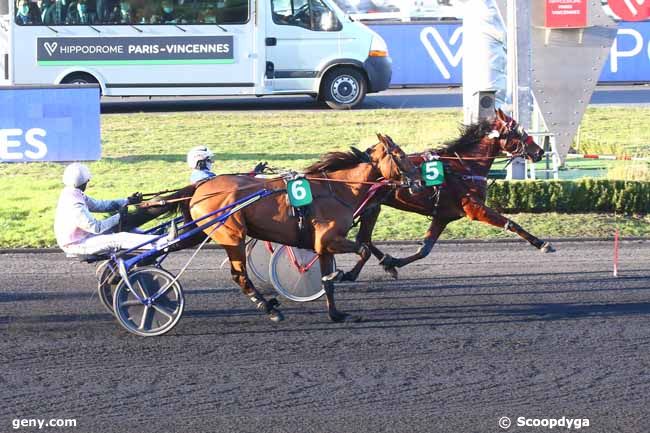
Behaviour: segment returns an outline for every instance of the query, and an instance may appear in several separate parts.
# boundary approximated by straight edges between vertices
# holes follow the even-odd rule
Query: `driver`
[[[217,176],[211,171],[212,165],[212,157],[214,154],[205,146],[197,146],[190,150],[187,155],[187,164],[192,170],[190,177],[190,183],[196,183],[205,179],[207,179]]]
[[[156,238],[156,236],[124,232],[113,233],[118,225],[122,217],[119,213],[102,220],[97,220],[90,212],[112,212],[120,210],[129,204],[136,204],[142,202],[142,193],[135,193],[126,199],[110,200],[96,200],[86,195],[85,191],[91,176],[89,169],[85,165],[78,163],[72,163],[66,167],[63,176],[63,182],[65,186],[60,195],[55,216],[54,229],[58,245],[66,253],[76,255],[91,255],[106,252],[110,250],[129,249]],[[156,245],[148,244],[141,249],[151,249]]]

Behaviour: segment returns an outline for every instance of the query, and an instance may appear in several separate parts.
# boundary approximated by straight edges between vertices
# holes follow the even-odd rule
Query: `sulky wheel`
[[[131,271],[128,276],[130,284],[139,297],[135,297],[123,279],[120,281],[115,290],[113,305],[116,317],[119,323],[130,332],[142,336],[159,336],[169,331],[179,322],[184,306],[184,299],[181,284],[177,281],[173,282],[174,276],[170,273],[160,268],[154,267],[142,267]],[[138,298],[146,299],[159,292],[161,288],[166,288],[162,296],[148,302],[142,303]]]
[[[320,264],[314,251],[285,246],[281,246],[273,253],[269,266],[269,272],[272,284],[278,293],[291,300],[299,302],[305,302],[317,299],[324,294],[321,282],[322,275],[321,274]],[[306,267],[315,257],[316,259],[312,266],[307,269],[300,270],[300,266]]]
[[[267,284],[271,284],[269,273],[269,264],[272,254],[280,246],[275,243],[270,243],[256,239],[252,239],[247,246],[246,252],[247,254],[247,267],[254,276],[262,282]]]
[[[101,263],[97,268],[98,288],[97,287],[100,303],[113,315],[115,314],[113,308],[113,302],[115,289],[120,279],[114,264],[110,259]]]

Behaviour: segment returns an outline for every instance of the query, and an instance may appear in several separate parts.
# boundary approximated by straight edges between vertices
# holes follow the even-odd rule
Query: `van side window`
[[[272,4],[272,14],[274,23],[281,25],[288,25],[301,27],[315,31],[337,31],[341,30],[342,26],[333,11],[326,6],[321,0],[271,0]]]

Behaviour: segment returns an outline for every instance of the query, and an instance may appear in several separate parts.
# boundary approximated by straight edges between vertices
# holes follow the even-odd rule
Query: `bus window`
[[[109,25],[135,25],[170,24],[174,25],[223,24],[245,24],[249,18],[249,0],[186,0],[182,2],[175,0],[38,0],[34,2],[27,0],[16,0],[16,22],[21,25],[90,25],[94,26]],[[2,2],[15,0],[0,0]]]
[[[12,1],[10,0],[0,0],[0,16],[9,14],[9,1]]]
[[[341,30],[342,26],[333,11],[326,6],[321,0],[272,0],[272,12],[273,20],[276,24],[297,26],[316,31],[336,31]]]

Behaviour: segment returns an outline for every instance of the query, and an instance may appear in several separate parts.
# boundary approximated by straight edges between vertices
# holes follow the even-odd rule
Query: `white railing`
[[[556,148],[556,142],[554,134],[549,132],[527,132],[531,135],[537,144],[542,146],[545,152],[544,156],[546,164],[545,169],[536,169],[535,164],[527,160],[526,161],[526,178],[532,180],[537,180],[537,173],[545,173],[545,177],[541,177],[541,179],[550,179],[559,180],[559,169],[561,165],[561,161]]]

